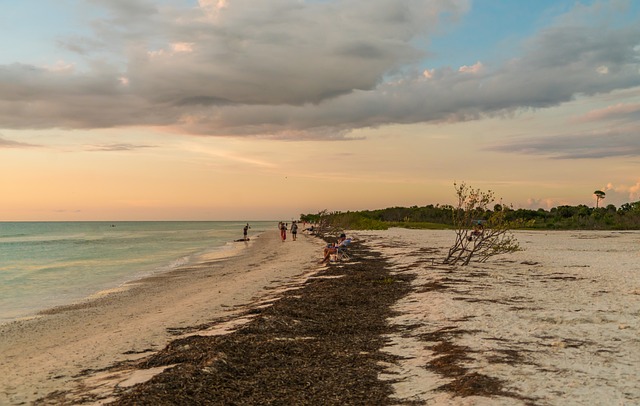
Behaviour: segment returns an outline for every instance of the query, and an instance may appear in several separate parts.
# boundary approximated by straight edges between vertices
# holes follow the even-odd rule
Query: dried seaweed
[[[377,254],[353,243],[351,249],[360,260],[326,268],[322,275],[344,277],[310,280],[300,289],[286,292],[281,300],[264,309],[250,322],[235,332],[222,336],[194,336],[175,340],[164,349],[141,362],[141,368],[174,365],[150,380],[122,392],[112,404],[117,405],[197,404],[218,405],[305,405],[390,404],[391,383],[377,380],[382,368],[380,361],[394,362],[391,356],[380,351],[384,344],[383,336],[392,330],[386,320],[393,315],[390,306],[409,291],[410,276],[390,276],[386,262]]]

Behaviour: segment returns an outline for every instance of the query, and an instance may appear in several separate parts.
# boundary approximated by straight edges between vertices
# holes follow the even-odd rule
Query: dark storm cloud
[[[355,129],[398,123],[415,123],[469,120],[527,109],[556,106],[582,95],[592,95],[640,86],[640,24],[616,27],[591,19],[558,21],[523,44],[522,53],[501,66],[493,66],[489,60],[465,70],[452,67],[423,72],[428,54],[414,44],[427,41],[443,19],[466,12],[466,1],[335,1],[308,3],[291,0],[263,1],[235,0],[218,9],[214,1],[201,1],[202,8],[178,8],[151,1],[91,1],[106,8],[106,14],[90,21],[95,36],[88,38],[67,38],[63,42],[66,49],[76,49],[86,62],[88,69],[51,69],[19,64],[0,66],[0,121],[5,128],[98,128],[134,125],[177,126],[187,133],[230,136],[258,135],[263,136],[330,139],[342,137]]]

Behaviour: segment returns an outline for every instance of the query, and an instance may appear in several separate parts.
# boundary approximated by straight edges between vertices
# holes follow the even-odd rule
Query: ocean
[[[127,282],[203,261],[212,255],[231,246],[231,242],[243,237],[243,228],[246,222],[0,222],[0,324],[35,315],[39,311],[76,302],[101,292],[116,288]],[[249,237],[276,226],[274,222],[250,222]]]

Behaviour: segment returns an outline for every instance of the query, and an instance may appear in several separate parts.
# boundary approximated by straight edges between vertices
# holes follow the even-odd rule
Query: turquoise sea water
[[[0,324],[32,315],[41,310],[78,301],[101,291],[117,287],[126,282],[201,261],[208,255],[229,246],[230,241],[242,238],[242,228],[247,222],[0,222]],[[274,222],[251,222],[249,237],[274,226]]]

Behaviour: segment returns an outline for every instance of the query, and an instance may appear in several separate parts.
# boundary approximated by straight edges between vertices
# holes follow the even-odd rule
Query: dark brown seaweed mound
[[[343,276],[329,279],[313,278],[298,290],[289,291],[271,307],[260,310],[254,309],[252,313],[260,312],[255,319],[234,333],[214,337],[194,336],[174,341],[163,350],[145,360],[141,368],[178,364],[149,380],[123,392],[113,405],[191,405],[196,404],[219,405],[305,405],[390,404],[391,383],[378,381],[379,361],[394,361],[379,350],[384,346],[383,335],[392,330],[385,320],[393,314],[389,307],[409,291],[409,276],[391,276],[383,259],[377,253],[371,252],[355,243],[350,248],[353,258],[348,262],[328,265],[318,276]]]

